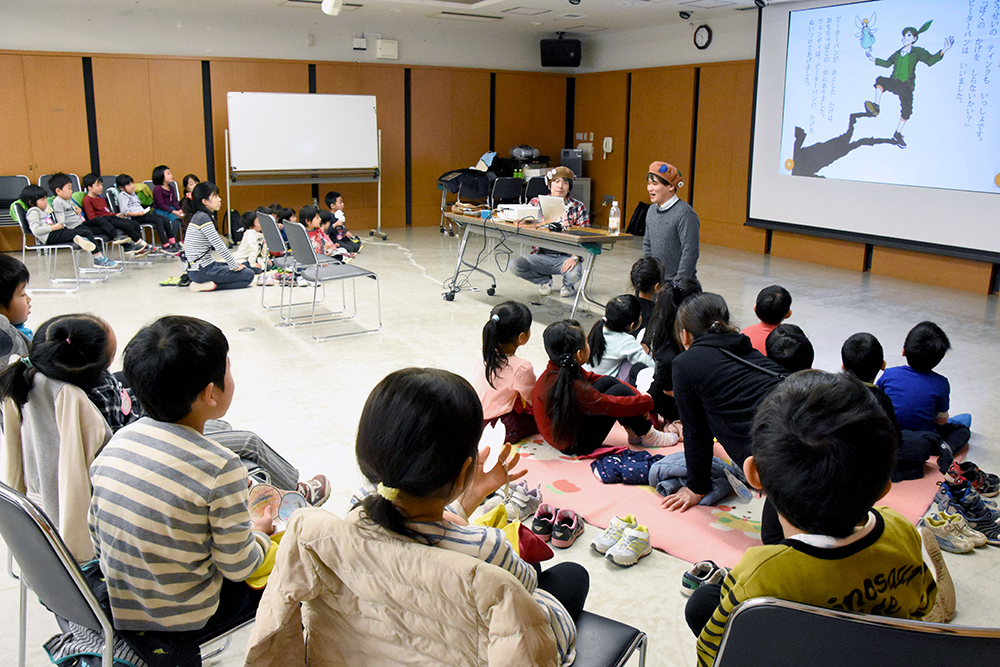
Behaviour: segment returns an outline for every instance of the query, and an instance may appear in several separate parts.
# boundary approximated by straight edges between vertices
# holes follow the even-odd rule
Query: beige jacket
[[[80,563],[95,558],[88,526],[88,513],[92,494],[89,467],[100,450],[110,440],[111,430],[101,414],[82,389],[74,385],[51,379],[39,372],[34,375],[28,400],[23,407],[21,419],[11,398],[3,398],[3,448],[1,478],[5,484],[39,504],[58,530],[66,545]]]
[[[247,667],[315,667],[417,665],[483,666],[530,665],[558,667],[558,657],[554,636],[541,607],[512,575],[500,568],[467,556],[414,542],[361,522],[358,509],[343,519],[321,509],[309,508],[296,511],[289,523],[277,554],[277,561],[260,604],[246,659]]]

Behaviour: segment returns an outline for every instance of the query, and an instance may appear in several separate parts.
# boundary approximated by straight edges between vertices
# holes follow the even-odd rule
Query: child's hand
[[[62,223],[56,223],[50,226],[50,231],[57,231],[65,228],[65,225]]]
[[[269,505],[263,509],[262,514],[259,518],[253,520],[252,525],[253,530],[270,535],[274,533],[274,525],[275,511],[273,506]]]
[[[82,210],[78,207],[74,205],[73,207],[74,211],[78,214],[82,214]]]
[[[485,470],[483,466],[489,458],[490,447],[486,446],[480,451],[473,479],[459,500],[469,515],[485,500],[486,496],[512,481],[519,479],[528,473],[526,469],[511,472],[520,459],[520,453],[510,456],[511,446],[508,442],[502,448],[495,464],[489,471]]]
[[[669,511],[679,511],[683,513],[688,509],[698,504],[705,496],[693,492],[685,486],[680,488],[674,493],[665,497],[661,503],[663,507]]]

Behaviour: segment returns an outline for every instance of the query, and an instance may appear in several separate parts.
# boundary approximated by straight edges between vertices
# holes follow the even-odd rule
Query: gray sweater
[[[699,254],[699,240],[700,222],[698,216],[687,202],[679,200],[668,209],[662,212],[655,203],[647,209],[645,233],[642,246],[644,258],[651,256],[660,260],[664,266],[664,278],[666,282],[682,277],[692,278],[696,277],[696,266]]]

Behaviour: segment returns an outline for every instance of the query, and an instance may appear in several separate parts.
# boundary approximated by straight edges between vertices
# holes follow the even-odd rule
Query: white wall
[[[584,54],[589,57],[582,71],[606,71],[751,59],[755,57],[756,45],[757,11],[731,11],[707,19],[659,27],[646,28],[587,39],[584,45]],[[709,25],[713,34],[712,42],[706,50],[699,50],[693,44],[694,29],[702,23]]]
[[[396,62],[400,64],[579,73],[754,58],[757,11],[731,11],[703,20],[713,28],[713,42],[707,50],[699,51],[692,44],[693,27],[684,24],[583,38],[583,65],[577,69],[540,68],[539,33],[497,38],[489,24],[397,16],[374,18],[346,11],[337,17],[324,16],[318,8],[218,2],[203,3],[198,0],[89,0],[86,4],[59,0],[0,0],[0,14],[4,19],[0,39],[0,49],[61,52],[196,56],[201,58],[228,57],[354,62]],[[399,42],[399,61],[377,60],[374,39],[368,40],[368,51],[353,51],[351,37],[373,32]],[[307,33],[314,35],[314,46],[306,46]]]

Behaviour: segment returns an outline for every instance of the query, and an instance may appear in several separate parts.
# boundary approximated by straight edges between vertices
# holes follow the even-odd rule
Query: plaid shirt
[[[144,411],[130,389],[126,389],[113,374],[106,370],[97,385],[87,391],[87,395],[108,423],[114,433],[129,424],[145,416]]]

